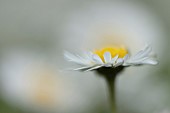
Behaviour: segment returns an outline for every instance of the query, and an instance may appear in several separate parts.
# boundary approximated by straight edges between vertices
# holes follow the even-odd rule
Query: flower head
[[[69,61],[73,62],[82,66],[73,70],[80,70],[89,71],[104,67],[110,67],[114,69],[115,68],[121,66],[125,67],[130,66],[142,65],[147,64],[152,65],[156,65],[158,62],[151,57],[150,54],[152,50],[150,46],[146,46],[145,48],[134,55],[132,56],[130,56],[128,52],[125,48],[111,47],[104,48],[100,50],[97,50],[93,52],[86,52],[81,56],[76,54],[68,53],[70,52],[65,52],[65,58]]]

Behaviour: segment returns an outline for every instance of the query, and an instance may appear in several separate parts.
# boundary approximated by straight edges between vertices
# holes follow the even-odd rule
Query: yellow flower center
[[[114,47],[105,47],[107,48],[102,48],[104,49],[94,51],[95,55],[96,53],[104,62],[104,53],[106,52],[110,52],[112,58],[114,58],[117,54],[119,58],[123,58],[128,52],[125,48],[121,47],[122,48]]]

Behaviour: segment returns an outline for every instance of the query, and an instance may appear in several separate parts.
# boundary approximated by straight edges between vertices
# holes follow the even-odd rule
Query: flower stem
[[[109,78],[111,77],[106,77],[106,80],[109,94],[110,108],[110,113],[116,113],[116,105],[115,92],[115,78],[117,77]]]
[[[115,92],[115,88],[116,78],[120,72],[122,72],[124,68],[123,66],[118,66],[120,67],[117,67],[113,69],[112,67],[110,68],[106,67],[100,68],[97,70],[97,73],[101,76],[105,78],[107,85],[109,94],[110,108],[110,113],[116,113],[116,101]]]

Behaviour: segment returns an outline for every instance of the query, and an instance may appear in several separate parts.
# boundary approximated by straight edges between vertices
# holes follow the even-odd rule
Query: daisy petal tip
[[[160,63],[157,61],[152,61],[152,64],[150,65],[158,65]]]
[[[158,63],[159,62],[153,59],[147,59],[142,62],[144,64],[153,65],[157,65]]]

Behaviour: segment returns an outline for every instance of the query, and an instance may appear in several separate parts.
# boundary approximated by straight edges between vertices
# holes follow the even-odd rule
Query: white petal
[[[142,55],[140,55],[140,58],[145,57],[147,57],[152,50],[153,49],[149,46],[147,46],[143,51]]]
[[[115,56],[115,57],[111,59],[111,63],[114,64],[116,63],[114,62],[118,59],[118,55]]]
[[[82,65],[91,65],[92,64],[92,60],[91,60],[84,56],[76,55],[73,54],[66,51],[64,53],[65,58],[69,61]]]
[[[150,57],[145,57],[143,58],[133,60],[135,59],[132,59],[126,61],[128,62],[141,62],[149,58]]]
[[[98,64],[103,64],[103,63],[102,59],[97,55],[95,53],[92,57],[94,61]]]
[[[128,61],[123,64],[124,66],[135,65],[141,65],[145,64],[156,65],[158,62],[154,60],[149,58],[150,57],[147,57],[140,59],[137,61]]]
[[[110,52],[106,52],[105,51],[104,56],[105,63],[110,63],[111,61],[111,56]]]
[[[72,61],[77,60],[77,58],[76,58],[74,54],[73,56],[73,54],[66,51],[64,52],[64,56],[67,60]]]
[[[125,61],[123,65],[125,66],[126,65],[140,65],[142,61],[146,60],[147,59],[149,58],[147,57],[139,59],[137,59],[133,60],[135,59],[130,59]]]
[[[81,70],[85,70],[91,68],[93,66],[85,66],[87,67],[82,67],[74,69],[72,70],[76,71]]]
[[[159,63],[155,60],[149,59],[145,60],[141,63],[144,64],[146,64],[155,65]]]
[[[78,64],[79,64],[83,65],[81,64],[85,65],[84,64],[81,60],[80,58],[79,58],[75,55],[66,51],[64,53],[64,57],[69,61],[74,62]]]
[[[124,56],[123,60],[126,61],[129,57],[129,55],[128,54]]]
[[[99,66],[95,66],[86,70],[85,71],[85,72],[97,69],[103,66],[104,65],[97,65]]]
[[[146,46],[143,50],[140,51],[130,59],[137,60],[141,58],[146,57],[148,56],[152,49],[150,46]]]
[[[105,67],[112,67],[112,64],[107,63],[107,64],[102,65]]]
[[[91,52],[84,52],[84,56],[86,60],[87,64],[88,65],[92,65],[97,63],[94,61],[93,56],[94,54]]]
[[[124,62],[125,61],[121,58],[118,58],[115,65],[112,66],[117,67],[123,64]]]
[[[84,56],[88,59],[91,60],[92,58],[93,53],[91,52],[86,52],[88,51],[84,52]]]

